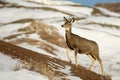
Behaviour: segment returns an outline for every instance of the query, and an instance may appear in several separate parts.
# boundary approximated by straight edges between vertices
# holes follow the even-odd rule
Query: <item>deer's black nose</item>
[[[63,27],[63,25],[60,26]]]

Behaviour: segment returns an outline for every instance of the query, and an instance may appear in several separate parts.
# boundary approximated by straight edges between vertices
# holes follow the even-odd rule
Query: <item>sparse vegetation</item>
[[[64,44],[65,42],[63,37],[59,35],[56,28],[52,26],[49,26],[43,23],[32,22],[31,25],[27,26],[29,27],[23,28],[17,31],[23,32],[28,35],[29,33],[33,33],[34,32],[38,34],[39,36],[40,34],[40,36],[43,40],[47,40],[46,41],[54,44],[62,47],[66,47]],[[54,41],[55,40],[57,41]]]
[[[117,77],[113,75],[120,72],[120,71],[119,67],[120,63],[118,60],[119,57],[115,57],[118,56],[113,54],[120,51],[118,46],[116,49],[116,45],[119,45],[119,32],[120,28],[119,23],[119,17],[120,17],[119,13],[115,13],[108,10],[95,7],[91,7],[82,5],[72,4],[61,4],[61,2],[59,6],[53,4],[53,5],[40,4],[36,2],[33,1],[31,2],[27,0],[20,0],[20,3],[17,3],[17,0],[15,1],[1,0],[0,2],[1,16],[0,29],[1,27],[0,34],[1,38],[0,43],[0,52],[4,54],[6,54],[10,56],[14,59],[19,59],[19,60],[12,69],[15,72],[20,69],[29,69],[27,70],[38,72],[49,77],[50,80],[71,80],[65,78],[70,76],[72,77],[76,77],[80,78],[84,80],[111,80],[111,78],[115,77]],[[78,34],[85,37],[86,38],[94,40],[100,44],[100,52],[103,58],[101,59],[106,62],[104,62],[105,72],[108,73],[110,72],[111,75],[102,76],[102,75],[95,73],[99,69],[97,65],[93,68],[96,70],[92,72],[81,66],[77,67],[74,64],[74,58],[73,54],[69,54],[72,59],[72,64],[68,63],[67,58],[65,54],[65,48],[67,48],[63,34],[64,33],[62,29],[61,27],[60,27],[63,22],[62,16],[74,16],[78,22],[76,22],[74,26],[77,26],[72,30],[76,30],[76,34]],[[89,64],[89,62],[83,57],[79,56],[80,62],[80,65],[85,65],[86,68]],[[0,70],[4,69],[4,65],[0,64]],[[114,57],[110,58],[108,58],[112,55],[114,55]],[[108,8],[115,9],[115,6],[114,8],[110,7]],[[22,46],[20,47],[16,46],[14,45],[17,45]],[[99,35],[96,36],[97,32]],[[31,50],[24,49],[27,48]],[[51,26],[51,25],[55,25],[56,26]],[[4,40],[6,41],[8,42],[4,42]],[[24,48],[20,48],[22,47],[26,47]],[[73,53],[72,51],[69,53]],[[103,57],[103,55],[105,56],[107,57]],[[60,31],[57,30],[61,29]],[[106,20],[101,20],[104,19]],[[114,24],[116,25],[111,25]],[[109,39],[104,39],[107,38]],[[30,51],[33,50],[35,51]],[[113,52],[111,51],[114,50]],[[36,51],[38,52],[33,52]],[[54,56],[55,58],[52,57]]]
[[[120,13],[120,2],[116,2],[118,3],[99,3],[94,6],[98,7],[102,7],[112,11]]]
[[[111,75],[107,75],[107,73],[105,76],[107,80],[110,80],[111,79]]]
[[[86,25],[96,24],[97,25],[101,25],[103,27],[113,28],[120,29],[120,26],[109,24],[103,23],[105,24],[93,22],[89,22],[85,24],[88,24]]]
[[[12,69],[15,71],[17,71],[21,69],[28,69],[29,71],[30,67],[30,64],[22,60],[18,60],[18,62],[16,63],[14,68]]]
[[[63,37],[58,34],[60,33],[58,33],[56,28],[52,26],[50,26],[40,22],[39,23],[34,20],[28,19],[22,19],[24,20],[19,20],[11,23],[21,23],[25,21],[26,22],[31,21],[31,24],[27,27],[19,29],[18,32],[20,32],[19,34],[15,34],[2,38],[5,40],[11,40],[10,42],[14,44],[19,44],[25,42],[31,45],[36,45],[40,48],[48,52],[49,53],[56,55],[55,54],[54,52],[57,50],[54,48],[50,45],[40,40],[36,40],[28,38],[30,37],[28,36],[35,33],[39,34],[37,35],[44,40],[46,40],[46,41],[51,43],[62,47],[66,47],[65,42]],[[27,38],[21,37],[20,36],[24,35],[24,33]],[[18,38],[19,37],[21,38]]]
[[[13,34],[15,35],[11,35],[3,38],[4,39],[9,39],[7,40],[13,39],[18,37],[16,36],[20,36],[22,34]]]
[[[95,15],[104,15],[99,9],[95,8],[94,7],[92,14]]]
[[[30,22],[34,22],[34,19],[28,18],[26,19],[19,20],[15,21],[10,23],[23,23]]]
[[[71,70],[72,75],[78,76],[82,78],[83,80],[87,80],[89,77],[89,80],[110,80],[112,79],[106,79],[106,77],[104,76],[102,76],[93,72],[90,71],[80,66],[80,68],[75,66],[74,64],[71,64],[67,62],[60,60],[61,59],[52,58],[48,56],[37,53],[33,51],[22,48],[8,43],[0,41],[0,51],[2,51],[3,52],[4,50],[4,54],[12,56],[15,58],[19,59],[23,61],[23,65],[25,61],[26,62],[27,62],[29,66],[30,67],[27,67],[28,68],[33,71],[35,71],[39,72],[44,75],[44,74],[48,77],[49,77],[50,80],[54,80],[55,77],[55,79],[58,78],[61,80],[65,80],[67,79],[62,77],[65,76],[69,75],[68,74],[64,74],[66,73],[60,71],[59,69],[64,69],[66,65],[67,66],[70,66],[71,67],[70,71]],[[16,70],[22,67],[19,67],[19,65],[18,63],[15,69],[16,69]],[[85,75],[83,74],[86,73]],[[26,68],[26,65],[25,67]],[[88,77],[85,77],[86,76]],[[94,76],[94,79],[93,78]]]

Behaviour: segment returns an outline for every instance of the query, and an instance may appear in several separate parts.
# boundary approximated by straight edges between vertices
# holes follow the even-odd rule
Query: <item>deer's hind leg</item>
[[[99,58],[97,59],[100,65],[101,69],[102,76],[103,75],[105,75],[104,68],[103,67],[102,60]]]
[[[92,62],[89,67],[88,69],[91,70],[96,60],[93,56],[89,55],[88,56],[91,60]]]
[[[101,70],[102,75],[106,75],[105,74],[103,66],[102,61],[99,56],[99,54],[95,54],[97,55],[92,56],[96,58],[96,60],[98,60]]]

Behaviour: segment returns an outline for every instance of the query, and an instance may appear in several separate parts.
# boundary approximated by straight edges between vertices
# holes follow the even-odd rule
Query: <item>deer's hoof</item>
[[[106,73],[102,72],[102,75],[105,76],[105,74]]]
[[[76,67],[80,66],[78,65],[80,64],[76,64]]]

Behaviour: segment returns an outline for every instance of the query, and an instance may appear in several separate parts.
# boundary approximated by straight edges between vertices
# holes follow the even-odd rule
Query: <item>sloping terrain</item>
[[[120,5],[120,2],[116,3],[99,3],[94,6],[98,7],[102,7],[108,9],[108,10],[120,13],[120,7],[119,9]]]
[[[10,43],[39,53],[36,54],[42,54],[46,56],[45,58],[49,57],[55,59],[59,61],[63,60],[62,62],[58,63],[57,64],[65,63],[64,66],[65,68],[59,70],[68,73],[70,80],[80,80],[80,78],[85,79],[86,75],[85,73],[80,76],[76,78],[76,76],[69,73],[70,69],[70,67],[65,67],[65,65],[65,64],[73,66],[75,66],[73,64],[75,64],[74,57],[74,52],[72,51],[69,52],[72,60],[72,64],[70,64],[65,61],[67,61],[66,50],[67,47],[65,41],[65,30],[60,26],[64,23],[63,16],[70,17],[75,17],[76,19],[75,23],[74,23],[72,28],[72,32],[82,37],[92,40],[96,41],[98,43],[100,50],[100,56],[103,62],[103,63],[105,70],[106,75],[110,75],[113,80],[118,80],[120,79],[119,75],[120,71],[120,57],[119,51],[120,53],[120,46],[119,48],[120,42],[120,14],[115,12],[113,12],[103,8],[94,7],[88,7],[77,4],[72,2],[66,1],[58,1],[54,2],[54,0],[50,0],[49,2],[45,2],[44,0],[40,0],[42,2],[39,2],[39,0],[5,0],[0,2],[0,40],[5,41]],[[79,54],[78,57],[78,61],[80,65],[85,67],[86,69],[91,64],[90,60],[87,56]],[[93,71],[99,74],[101,73],[99,64],[96,62],[92,70]],[[10,54],[9,50],[6,52]],[[82,69],[87,71],[87,70],[80,67]],[[13,48],[11,53],[12,54],[13,52]],[[79,73],[79,71],[77,72],[75,73]],[[76,69],[76,67],[73,68]],[[4,50],[6,49],[5,47]]]
[[[88,80],[86,79],[93,80],[111,80],[109,79],[108,79],[105,77],[90,71],[81,66],[76,67],[76,66],[65,61],[63,61],[59,59],[50,57],[50,56],[43,55],[30,50],[25,49],[11,44],[9,43],[3,42],[5,41],[0,41],[0,52],[4,53],[5,54],[13,57],[14,58],[20,59],[26,62],[30,63],[31,67],[30,68],[31,70],[39,72],[44,75],[48,76],[50,80],[69,80],[69,77],[74,76],[81,78],[83,80]],[[74,77],[73,79],[75,79]]]

